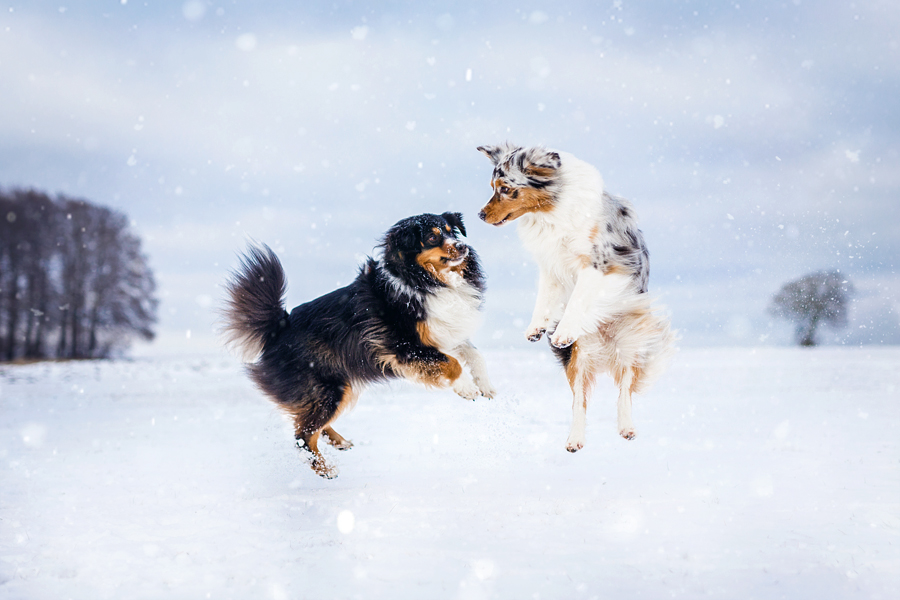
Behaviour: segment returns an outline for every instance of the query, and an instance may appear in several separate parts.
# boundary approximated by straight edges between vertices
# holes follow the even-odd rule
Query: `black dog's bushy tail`
[[[273,337],[288,324],[288,315],[284,308],[283,300],[286,290],[286,280],[282,265],[272,250],[266,245],[250,247],[246,255],[241,257],[241,265],[232,275],[226,285],[227,298],[223,310],[223,334],[226,344],[237,349],[246,362],[253,362],[263,350],[266,340]]]

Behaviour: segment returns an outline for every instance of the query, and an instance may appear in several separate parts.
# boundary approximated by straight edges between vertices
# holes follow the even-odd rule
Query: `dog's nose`
[[[478,217],[482,220],[485,221],[486,219],[486,214],[484,210],[482,210],[478,213]]]

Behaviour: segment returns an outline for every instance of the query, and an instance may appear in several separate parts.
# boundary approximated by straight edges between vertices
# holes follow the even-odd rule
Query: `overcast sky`
[[[27,187],[79,197],[122,210],[133,220],[158,279],[161,300],[159,349],[190,350],[214,343],[211,332],[223,280],[249,238],[268,243],[279,253],[288,273],[291,307],[350,281],[385,229],[405,215],[460,210],[489,277],[486,323],[475,342],[485,346],[520,346],[534,299],[537,270],[510,226],[494,230],[475,215],[489,197],[490,163],[474,148],[506,140],[569,151],[598,167],[610,191],[633,200],[651,251],[651,290],[668,309],[685,345],[790,344],[791,326],[766,314],[770,299],[783,283],[817,269],[840,269],[857,288],[849,327],[825,338],[835,343],[900,342],[900,101],[900,4],[891,1],[683,2],[391,2],[203,1],[174,2],[0,1],[0,187]]]

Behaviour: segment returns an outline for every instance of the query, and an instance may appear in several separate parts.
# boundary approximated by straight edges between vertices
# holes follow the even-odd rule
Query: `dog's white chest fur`
[[[425,302],[427,317],[426,322],[431,336],[441,350],[450,351],[465,343],[477,329],[480,323],[481,293],[461,277],[453,273],[448,286],[440,288],[428,296]]]
[[[524,246],[531,252],[535,259],[541,266],[543,271],[551,275],[568,290],[574,285],[577,273],[580,265],[579,256],[581,248],[584,244],[571,233],[581,229],[569,229],[561,224],[553,223],[545,218],[528,218],[532,215],[527,215],[519,220],[518,232]]]

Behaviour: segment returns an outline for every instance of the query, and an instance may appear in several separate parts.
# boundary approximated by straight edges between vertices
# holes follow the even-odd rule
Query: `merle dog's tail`
[[[272,250],[266,245],[251,245],[245,255],[241,257],[240,267],[232,273],[226,285],[227,297],[222,311],[223,323],[222,333],[226,344],[236,349],[247,363],[255,361],[263,351],[267,340],[272,339],[283,329],[288,326],[288,315],[284,308],[283,298],[286,291],[286,279],[282,265]]]

